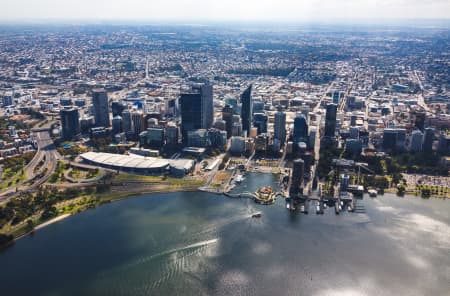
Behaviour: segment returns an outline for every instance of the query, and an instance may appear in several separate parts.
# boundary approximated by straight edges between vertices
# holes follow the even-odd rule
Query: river
[[[336,216],[332,208],[327,210],[324,215],[294,213],[288,212],[282,199],[270,206],[258,205],[248,199],[234,199],[202,192],[188,192],[141,196],[112,203],[76,215],[37,231],[32,235],[20,239],[13,245],[0,253],[0,284],[2,295],[446,295],[450,289],[450,200],[424,199],[409,196],[402,198],[389,194],[375,198],[364,197],[361,203],[365,209],[360,213],[342,213]],[[251,191],[262,185],[275,184],[275,176],[250,173],[247,178],[236,190]],[[262,218],[251,218],[251,213],[262,211]]]

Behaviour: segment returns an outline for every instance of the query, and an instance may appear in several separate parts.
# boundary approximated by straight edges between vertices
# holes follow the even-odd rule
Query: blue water
[[[450,201],[412,197],[399,198],[390,194],[373,199],[366,197],[361,201],[366,213],[342,213],[336,216],[331,208],[323,215],[292,213],[285,209],[284,201],[280,199],[272,206],[261,206],[248,199],[233,199],[207,193],[191,192],[142,196],[108,204],[82,213],[40,230],[33,235],[21,239],[0,254],[0,283],[2,295],[377,295],[447,295],[450,290]],[[269,175],[251,174],[237,190],[251,191],[262,185],[275,184],[276,178]],[[256,210],[264,213],[260,219],[250,217]]]

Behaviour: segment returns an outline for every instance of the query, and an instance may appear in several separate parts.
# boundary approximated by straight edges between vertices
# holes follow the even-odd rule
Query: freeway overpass
[[[62,159],[62,158],[57,151],[52,139],[50,137],[49,128],[32,129],[32,137],[36,140],[38,148],[37,152],[32,160],[27,165],[25,168],[26,179],[18,184],[16,186],[0,192],[0,202],[5,201],[17,196],[22,192],[27,192],[35,189],[44,183],[49,178],[56,168],[57,160]],[[44,162],[41,168],[47,168],[47,170],[43,176],[39,177],[36,168],[43,160]],[[25,185],[30,182],[32,182],[31,186]]]

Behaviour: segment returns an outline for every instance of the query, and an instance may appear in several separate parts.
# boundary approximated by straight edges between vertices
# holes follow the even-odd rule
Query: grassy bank
[[[122,182],[126,180],[133,183],[133,186],[128,185],[122,186],[120,185],[110,186],[106,189],[102,187],[97,188],[97,193],[92,192],[95,190],[79,189],[77,195],[67,199],[59,200],[52,205],[50,214],[48,214],[49,209],[36,207],[38,209],[22,218],[20,222],[16,223],[4,223],[0,229],[0,235],[14,240],[28,234],[33,232],[36,227],[63,215],[69,216],[82,212],[86,210],[95,208],[103,204],[135,196],[147,194],[189,191],[195,191],[203,184],[203,180],[187,179],[177,179],[167,178],[162,181],[160,177],[151,177],[130,175],[126,175],[118,179]],[[36,200],[36,196],[31,199]],[[8,244],[7,240],[4,245]]]

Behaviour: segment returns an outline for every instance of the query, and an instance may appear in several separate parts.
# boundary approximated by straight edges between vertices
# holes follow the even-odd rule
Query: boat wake
[[[176,253],[186,251],[193,249],[202,248],[206,247],[210,245],[215,244],[218,242],[218,238],[213,238],[215,239],[206,240],[181,247],[167,250],[153,255],[142,258],[138,260],[125,265],[119,268],[115,271],[124,271],[128,269],[134,268],[136,266],[147,263],[148,261]]]

